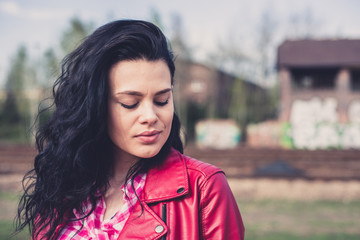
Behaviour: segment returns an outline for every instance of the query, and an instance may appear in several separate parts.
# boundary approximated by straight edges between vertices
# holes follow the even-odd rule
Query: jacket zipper
[[[166,226],[167,224],[167,209],[166,204],[163,204],[162,207],[162,214],[161,218],[162,220],[165,224]],[[166,236],[168,234],[163,235],[165,236],[162,236],[161,240],[166,240]]]

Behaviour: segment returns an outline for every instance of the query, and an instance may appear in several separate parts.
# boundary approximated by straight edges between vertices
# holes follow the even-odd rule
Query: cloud
[[[60,9],[56,9],[32,8],[25,8],[21,7],[18,3],[10,1],[6,1],[4,2],[0,2],[0,12],[16,17],[27,18],[25,19],[36,20],[45,20],[56,19],[67,18],[71,16],[72,14],[71,10]]]
[[[15,16],[20,14],[21,11],[18,4],[14,2],[6,1],[8,2],[0,2],[0,11],[1,11],[8,14],[13,15]]]

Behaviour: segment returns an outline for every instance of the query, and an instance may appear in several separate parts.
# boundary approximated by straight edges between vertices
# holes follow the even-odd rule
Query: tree
[[[247,123],[247,92],[244,86],[244,84],[243,79],[237,78],[235,78],[231,94],[231,102],[229,108],[229,117],[235,120],[243,130],[244,130]]]
[[[6,98],[5,102],[4,102],[1,114],[1,124],[4,125],[15,125],[20,123],[21,121],[21,116],[18,107],[17,100],[14,93],[12,92],[8,92]]]
[[[92,22],[84,22],[78,18],[74,18],[70,19],[69,25],[64,31],[62,35],[60,43],[60,47],[61,53],[59,54],[55,48],[49,48],[43,53],[42,62],[41,66],[42,68],[41,72],[44,80],[42,85],[44,93],[47,97],[51,92],[51,87],[56,79],[59,75],[61,71],[60,66],[60,59],[62,59],[64,55],[68,54],[72,51],[90,34],[94,27]],[[49,99],[45,98],[47,99],[42,101],[39,105],[39,109],[41,112],[38,117],[38,124],[42,125],[41,124],[47,121],[51,114],[50,109],[48,109],[52,104]],[[47,109],[50,111],[41,111]]]
[[[30,140],[25,137],[34,124],[37,111],[37,106],[40,99],[46,98],[50,95],[50,91],[54,81],[60,72],[59,60],[65,55],[69,53],[87,36],[93,28],[93,23],[85,23],[77,18],[70,19],[70,25],[64,32],[58,47],[54,48],[48,48],[43,54],[41,58],[36,61],[31,61],[36,64],[30,64],[30,58],[25,46],[20,46],[11,61],[11,65],[8,72],[5,85],[6,96],[5,101],[1,103],[0,116],[0,137],[6,139],[24,142]],[[37,120],[44,122],[51,115],[50,111],[46,111],[39,115]],[[51,103],[43,100],[39,106],[40,110],[49,107]]]
[[[43,65],[42,63],[44,70],[44,76],[46,80],[45,84],[45,88],[47,86],[50,81],[52,83],[55,78],[60,74],[60,70],[59,61],[55,51],[53,48],[50,48],[46,50],[43,55]]]
[[[260,83],[264,86],[264,82],[268,77],[273,68],[274,70],[274,59],[271,59],[271,55],[275,56],[270,52],[275,50],[274,41],[274,36],[276,32],[277,24],[274,18],[270,9],[268,9],[263,12],[258,30],[259,31],[258,38],[258,45],[257,43],[259,56],[260,79]]]
[[[77,47],[86,36],[88,36],[94,27],[92,23],[87,23],[83,22],[78,18],[75,17],[70,20],[70,24],[69,28],[65,30],[61,39],[61,46],[65,54],[69,53]]]
[[[228,37],[224,40],[218,39],[217,48],[214,52],[209,55],[208,59],[210,59],[209,64],[218,69],[220,69],[225,72],[240,76],[244,74],[243,70],[243,66],[250,61],[250,58],[246,55],[241,47],[241,41],[236,39],[234,32],[236,30],[231,29]]]
[[[312,12],[310,8],[307,8],[297,14],[295,13],[290,16],[289,20],[289,24],[287,34],[284,38],[288,38],[299,39],[299,38],[306,39],[313,37],[318,30],[319,29],[319,25],[315,18],[313,16]]]
[[[25,46],[20,46],[17,51],[11,62],[10,70],[9,70],[5,84],[6,98],[0,113],[1,120],[0,136],[12,139],[14,140],[25,139],[26,131],[24,130],[28,128],[29,111],[29,105],[25,98],[25,93],[26,87],[33,84],[35,80],[35,72],[29,67],[27,50]]]
[[[184,60],[188,61],[192,59],[191,50],[185,40],[185,33],[182,19],[180,15],[176,13],[173,13],[171,17],[172,21],[171,25],[172,27],[171,41],[170,39],[172,49],[176,56]]]
[[[161,15],[155,8],[151,8],[150,13],[150,22],[152,22],[154,24],[163,31],[165,30]]]
[[[16,54],[13,60],[11,61],[12,65],[10,66],[10,70],[8,74],[5,86],[6,90],[6,92],[11,92],[14,94],[20,94],[20,93],[23,89],[24,91],[26,78],[27,68],[27,51],[25,46],[20,46],[18,49]]]

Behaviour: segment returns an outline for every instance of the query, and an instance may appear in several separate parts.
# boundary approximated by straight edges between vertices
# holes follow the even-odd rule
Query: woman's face
[[[110,69],[109,76],[108,123],[108,133],[110,138],[114,144],[121,152],[135,156],[139,158],[149,158],[155,156],[161,149],[168,138],[170,133],[174,110],[172,92],[171,75],[167,64],[161,60],[155,61],[137,60],[135,61],[121,61],[117,63]]]

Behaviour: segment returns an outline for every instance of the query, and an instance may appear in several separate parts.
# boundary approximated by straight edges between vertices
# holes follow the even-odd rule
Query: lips
[[[151,144],[156,142],[161,133],[161,131],[155,130],[151,131],[145,131],[135,136],[138,140],[146,144]]]

